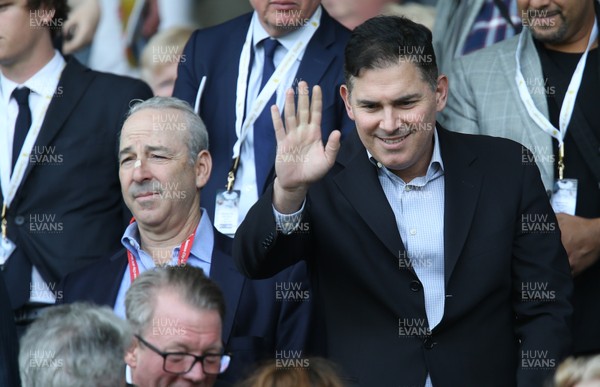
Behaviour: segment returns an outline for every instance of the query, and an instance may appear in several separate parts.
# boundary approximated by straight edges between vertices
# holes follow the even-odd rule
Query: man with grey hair
[[[124,358],[126,351],[132,343],[132,333],[128,323],[119,318],[108,307],[100,307],[82,303],[76,303],[68,305],[62,305],[47,309],[43,315],[30,326],[21,341],[19,360],[20,376],[24,387],[76,387],[83,386],[112,387],[125,385],[124,373],[125,367]]]
[[[223,322],[222,339],[226,349],[234,355],[234,362],[220,378],[229,382],[237,381],[259,361],[271,356],[278,351],[293,350],[302,352],[307,335],[311,304],[307,301],[310,297],[305,265],[295,266],[267,280],[255,281],[246,279],[235,268],[231,254],[231,240],[214,229],[208,214],[200,205],[200,194],[211,173],[212,161],[208,148],[208,137],[204,124],[187,103],[172,97],[154,97],[131,108],[120,135],[119,159],[119,175],[123,197],[134,218],[121,239],[124,249],[107,259],[69,275],[63,281],[63,295],[65,303],[83,300],[111,306],[119,316],[125,318],[125,295],[134,280],[141,273],[159,266],[172,265],[184,265],[200,268],[223,289],[228,312]],[[280,289],[294,289],[303,299],[282,299]]]
[[[133,328],[136,340],[127,352],[125,359],[131,371],[131,382],[138,387],[182,385],[189,382],[199,386],[211,386],[215,383],[216,377],[227,369],[231,357],[225,353],[221,338],[222,324],[225,313],[225,303],[222,292],[216,284],[205,276],[202,270],[191,266],[169,266],[144,272],[132,285],[127,292],[125,304],[127,318]]]

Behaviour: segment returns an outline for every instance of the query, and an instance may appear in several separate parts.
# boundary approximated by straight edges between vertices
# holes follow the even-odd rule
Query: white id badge
[[[551,204],[555,213],[564,213],[570,215],[575,215],[577,196],[577,187],[578,183],[576,179],[564,179],[560,180],[556,180],[554,185],[553,192],[551,199]]]
[[[16,247],[16,246],[10,239],[6,238],[0,237],[0,265],[4,265],[10,256],[14,251]]]
[[[238,222],[239,212],[240,190],[235,190],[229,191],[222,189],[217,191],[216,197],[214,226],[217,230],[222,233],[233,237],[239,225]]]

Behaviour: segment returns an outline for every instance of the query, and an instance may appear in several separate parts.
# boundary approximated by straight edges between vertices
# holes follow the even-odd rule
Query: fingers
[[[271,106],[271,114],[277,143],[278,143],[284,140],[285,136],[285,130],[278,107],[276,105],[272,105],[274,106]]]
[[[329,164],[329,165],[333,165],[337,156],[338,152],[340,148],[340,144],[341,132],[338,130],[334,130],[329,135],[327,143],[325,147],[325,156]]]
[[[304,125],[309,124],[310,116],[310,104],[308,92],[308,86],[306,82],[302,81],[299,82],[297,87],[298,93],[298,125]]]
[[[286,91],[285,106],[284,113],[285,117],[285,121],[286,127],[288,132],[295,130],[296,126],[297,126],[296,115],[294,96],[294,92],[291,88]]]
[[[319,127],[321,127],[322,109],[322,92],[320,86],[316,85],[313,87],[312,102],[310,109],[310,123]],[[305,89],[308,90],[308,88]]]

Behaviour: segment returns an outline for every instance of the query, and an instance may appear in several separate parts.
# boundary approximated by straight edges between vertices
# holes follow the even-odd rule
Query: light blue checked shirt
[[[407,253],[410,263],[423,286],[426,313],[430,331],[442,320],[445,300],[444,257],[444,190],[445,184],[443,163],[440,152],[437,128],[434,132],[434,147],[432,157],[425,176],[416,177],[408,184],[376,160],[369,153],[369,158],[378,168],[378,177],[388,201],[394,213],[398,229]],[[425,387],[433,387],[429,374],[426,380]]]
[[[367,152],[369,159],[378,167],[378,178],[395,216],[397,226],[412,266],[422,285],[424,292],[426,313],[430,331],[442,320],[445,300],[444,257],[444,190],[445,184],[443,162],[441,158],[437,128],[434,132],[434,147],[432,157],[425,176],[415,178],[408,184],[376,160]],[[285,233],[291,233],[299,223],[304,207],[304,203],[298,212],[291,214],[281,214],[273,208],[278,227]],[[429,374],[426,380],[425,387],[433,387]]]

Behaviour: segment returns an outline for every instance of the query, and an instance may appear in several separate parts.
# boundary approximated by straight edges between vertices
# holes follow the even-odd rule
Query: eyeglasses
[[[206,375],[215,375],[223,373],[228,367],[231,359],[230,354],[219,354],[209,353],[199,356],[188,353],[180,352],[164,352],[149,343],[140,336],[135,334],[136,338],[151,350],[163,358],[163,370],[168,373],[180,375],[188,373],[197,362],[201,362],[203,371]]]

